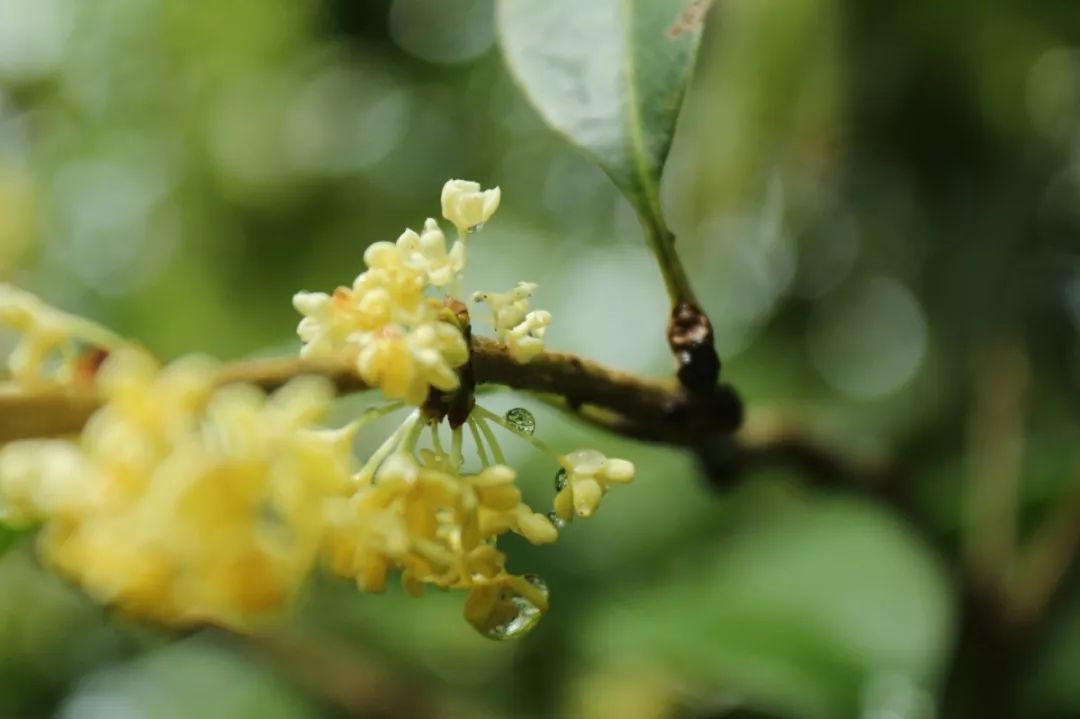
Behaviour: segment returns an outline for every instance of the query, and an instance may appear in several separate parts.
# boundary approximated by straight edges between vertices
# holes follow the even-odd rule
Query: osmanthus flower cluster
[[[528,362],[543,351],[543,337],[551,321],[550,313],[542,310],[529,312],[527,303],[538,286],[534,283],[520,282],[513,290],[503,293],[477,292],[472,295],[475,302],[483,302],[489,305],[493,315],[493,325],[497,338],[505,343],[512,357],[519,362]]]
[[[416,232],[407,229],[394,243],[376,242],[363,254],[366,268],[351,284],[328,293],[297,293],[302,356],[352,368],[365,384],[388,398],[339,430],[318,424],[333,399],[334,388],[322,377],[295,378],[272,393],[241,383],[221,385],[217,366],[208,359],[184,358],[163,367],[145,351],[88,322],[63,314],[12,288],[0,285],[0,323],[20,332],[20,344],[10,360],[12,377],[20,387],[88,385],[104,402],[77,437],[13,441],[0,449],[0,522],[40,526],[39,549],[44,559],[100,600],[132,613],[170,624],[216,623],[245,630],[288,607],[317,567],[354,580],[363,591],[382,592],[394,572],[409,593],[419,596],[426,586],[466,590],[465,618],[486,636],[503,639],[522,635],[548,610],[548,591],[539,577],[511,573],[496,540],[511,532],[536,545],[554,543],[568,521],[591,516],[610,487],[633,479],[633,465],[588,449],[561,454],[534,435],[533,416],[521,407],[501,416],[475,403],[469,350],[471,323],[459,293],[469,240],[495,213],[500,190],[483,190],[475,183],[452,180],[442,190],[442,214],[457,230],[451,246],[434,218]],[[508,292],[473,295],[491,309],[494,332],[512,358],[525,364],[541,353],[550,313],[528,309],[536,284],[522,282]],[[527,505],[494,431],[506,430],[548,455],[558,467],[553,507],[545,512]],[[363,463],[352,457],[354,435],[371,420],[408,407],[407,417]]]
[[[332,387],[322,378],[298,378],[268,397],[253,386],[235,385],[213,390],[213,362],[189,357],[162,369],[150,356],[136,349],[120,349],[105,362],[95,383],[106,402],[76,439],[25,440],[9,443],[0,452],[0,517],[12,524],[42,523],[38,548],[47,562],[82,585],[93,597],[135,614],[173,624],[214,623],[237,627],[249,626],[287,606],[314,567],[326,537],[325,498],[344,492],[350,466],[351,436],[349,431],[316,430],[312,424],[332,400]]]
[[[19,333],[19,340],[8,359],[8,369],[15,380],[25,386],[51,382],[74,383],[87,380],[103,350],[123,344],[123,340],[108,330],[94,323],[60,311],[45,304],[35,296],[10,285],[0,283],[0,327],[7,327]],[[91,347],[99,351],[87,352]]]
[[[293,303],[304,316],[297,331],[304,343],[302,356],[351,362],[364,381],[417,408],[357,472],[355,493],[335,509],[332,569],[356,577],[360,588],[377,592],[385,586],[389,570],[399,569],[406,590],[419,595],[425,584],[469,590],[465,617],[484,634],[500,638],[525,632],[547,608],[547,593],[542,581],[532,575],[516,576],[507,572],[505,555],[495,546],[497,537],[510,531],[537,545],[554,542],[566,521],[592,515],[608,485],[632,480],[633,465],[587,449],[561,456],[532,434],[536,426],[527,412],[518,409],[505,418],[454,394],[462,391],[460,368],[468,362],[468,326],[463,324],[456,293],[461,284],[469,238],[489,221],[499,206],[500,190],[483,190],[475,183],[451,179],[442,189],[442,215],[454,225],[457,237],[451,247],[435,219],[427,219],[420,234],[408,229],[393,243],[374,243],[364,255],[366,268],[349,287],[340,287],[330,294],[299,292]],[[552,315],[528,309],[536,284],[522,282],[506,293],[476,292],[471,299],[488,304],[495,333],[515,360],[526,364],[543,351],[543,337]],[[508,465],[490,424],[508,429],[552,457],[572,481],[560,491],[553,511],[541,513],[523,503],[515,471]],[[441,408],[456,401],[469,409],[450,430],[449,450],[440,438]],[[465,471],[464,430],[468,428],[480,469]],[[417,450],[425,426],[430,429],[431,449]]]

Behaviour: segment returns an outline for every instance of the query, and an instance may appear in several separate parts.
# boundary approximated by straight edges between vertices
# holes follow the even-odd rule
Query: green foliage
[[[152,717],[156,719],[179,719],[196,716],[212,719],[315,719],[320,716],[312,702],[306,701],[271,672],[245,661],[243,657],[198,639],[189,639],[150,652],[135,660],[100,670],[89,676],[65,704],[65,716],[104,716],[102,707],[120,706],[132,716]]]
[[[659,183],[699,44],[701,22],[687,23],[683,10],[694,3],[665,0],[596,0],[585,3],[574,0],[500,0],[497,10],[502,49],[508,65],[528,97],[549,124],[595,160],[613,180],[647,222],[662,229],[665,225],[660,205]]]
[[[13,528],[0,523],[0,556],[13,549],[18,543],[22,536],[26,534],[25,530]]]
[[[1074,490],[1080,311],[1080,181],[1080,54],[1075,4],[1040,0],[874,3],[850,0],[715,3],[670,156],[668,146],[698,39],[695,31],[651,55],[622,32],[590,32],[591,14],[648,10],[662,37],[687,1],[499,0],[499,28],[509,73],[494,51],[442,65],[419,58],[395,37],[413,32],[457,42],[484,2],[468,0],[99,0],[0,0],[0,275],[71,310],[94,316],[168,357],[198,348],[224,358],[296,350],[291,292],[333,286],[358,270],[366,243],[395,238],[449,176],[502,185],[506,204],[486,234],[495,252],[476,252],[470,282],[493,290],[510,269],[527,268],[540,304],[554,313],[550,344],[632,370],[669,373],[664,301],[637,227],[604,174],[544,127],[513,81],[515,76],[547,121],[600,164],[650,217],[665,156],[667,219],[680,230],[680,251],[715,327],[727,375],[760,420],[773,410],[864,456],[900,458],[913,492],[944,543],[960,534],[973,394],[971,371],[988,339],[1017,338],[1031,366],[1031,393],[1024,414],[1023,538]],[[686,454],[630,443],[610,446],[639,464],[639,479],[588,526],[572,526],[553,553],[512,552],[511,565],[542,573],[552,587],[552,611],[528,642],[494,647],[464,626],[456,596],[357,598],[353,587],[314,585],[298,632],[337,655],[366,658],[422,695],[447,693],[455,716],[612,716],[578,711],[578,684],[613,706],[620,696],[593,689],[621,661],[633,661],[647,678],[673,671],[689,717],[707,714],[720,694],[747,696],[782,716],[850,717],[877,677],[899,675],[920,692],[938,692],[947,675],[941,643],[951,641],[942,577],[927,547],[866,506],[810,508],[804,517],[707,487]],[[303,651],[285,659],[274,681],[250,681],[265,659],[215,635],[164,652],[135,645],[133,627],[83,599],[37,563],[26,540],[0,558],[0,717],[150,715],[147,692],[194,712],[229,714],[220,677],[277,702],[275,715],[312,716],[308,702],[282,698],[281,684],[311,663]],[[1017,715],[1039,719],[1079,715],[1080,609],[1074,595],[1031,664],[1030,695]],[[867,322],[848,322],[836,308],[863,307],[863,288],[883,277],[904,288],[926,321],[925,353],[887,389],[867,396],[857,380],[889,366],[895,348],[914,344],[879,303],[866,303]],[[600,88],[618,101],[582,136],[580,102],[547,79],[596,80],[583,69],[593,57],[615,64],[627,46],[655,81],[629,106],[618,76]],[[532,408],[545,439],[566,447],[612,442],[518,396],[503,405]],[[657,130],[637,165],[626,135],[627,108]],[[551,501],[551,468],[540,458],[529,473],[532,503]],[[333,688],[379,694],[351,674],[324,671]],[[861,716],[918,716],[871,701]],[[439,23],[450,3],[471,8],[458,23]],[[768,489],[788,501],[796,493],[786,484]],[[340,693],[304,689],[336,704]],[[854,354],[832,338],[861,343]]]
[[[850,502],[822,501],[788,509],[767,528],[759,522],[727,538],[718,546],[689,547],[681,569],[662,577],[655,588],[607,599],[606,606],[586,621],[591,630],[586,644],[612,661],[659,663],[670,677],[691,678],[740,699],[751,698],[756,706],[771,706],[786,716],[836,717],[857,715],[875,687],[888,683],[911,704],[931,705],[928,682],[945,658],[950,626],[949,588],[942,568],[929,560],[920,544],[890,517],[868,506]],[[896,716],[924,717],[912,709]],[[880,704],[902,701],[897,696]]]
[[[15,534],[12,530],[1,524],[0,525],[0,555],[1,555],[8,551],[14,543],[15,538]]]

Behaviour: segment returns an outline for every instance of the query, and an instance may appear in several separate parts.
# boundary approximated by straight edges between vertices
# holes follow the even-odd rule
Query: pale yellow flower
[[[382,461],[371,482],[359,482],[353,497],[339,502],[332,514],[334,527],[327,551],[330,567],[336,573],[354,578],[364,591],[381,591],[386,585],[389,572],[399,569],[404,587],[412,594],[419,595],[425,586],[473,589],[466,604],[466,616],[477,628],[494,636],[505,621],[509,605],[499,603],[497,588],[515,587],[524,581],[532,588],[524,591],[531,596],[539,592],[535,585],[505,572],[506,557],[494,544],[497,537],[511,531],[538,545],[555,541],[559,534],[550,520],[525,505],[515,481],[516,473],[506,465],[494,465],[472,474],[460,474],[456,468],[460,459],[439,450],[421,450],[421,462],[417,462],[410,448],[423,424],[415,413],[396,436],[394,453]],[[529,617],[532,622],[547,609],[545,592],[543,600],[537,599]]]
[[[567,454],[563,459],[564,476],[560,474],[560,485],[555,499],[554,508],[556,515],[564,521],[569,521],[575,516],[586,518],[591,516],[597,509],[602,497],[612,485],[630,483],[634,476],[634,465],[626,460],[605,457],[602,453],[591,449],[582,449]]]
[[[28,294],[0,284],[0,321],[23,335],[12,364],[19,382],[52,381],[70,376],[83,349],[109,358],[91,377],[103,404],[76,439],[20,441],[0,448],[0,521],[20,525],[41,524],[39,547],[43,558],[99,600],[138,615],[177,625],[212,623],[246,629],[289,605],[316,564],[355,581],[363,591],[381,592],[394,572],[410,594],[419,595],[428,587],[466,590],[464,617],[487,637],[506,639],[526,633],[548,609],[548,591],[539,577],[511,575],[497,539],[511,532],[536,545],[553,543],[566,520],[592,516],[608,487],[633,479],[633,465],[587,449],[561,455],[533,434],[536,423],[522,407],[503,417],[473,403],[471,397],[449,397],[428,405],[431,391],[457,391],[469,355],[460,303],[453,296],[464,269],[466,235],[487,222],[499,205],[500,191],[453,179],[443,189],[443,213],[460,231],[450,249],[436,220],[428,218],[420,234],[408,229],[394,242],[375,242],[364,253],[365,272],[331,293],[299,292],[294,297],[304,358],[345,363],[394,402],[373,408],[342,430],[320,430],[315,423],[332,398],[331,384],[321,379],[295,379],[271,395],[248,385],[218,386],[219,369],[208,359],[188,358],[162,368],[154,358],[97,327],[45,306]],[[528,308],[536,284],[521,282],[511,292],[474,295],[491,306],[493,330],[515,360],[525,363],[540,354],[551,314]],[[553,514],[538,513],[526,504],[489,421],[519,436],[564,467]],[[356,472],[350,452],[357,427],[407,403],[417,407]],[[453,426],[448,446],[440,437],[441,412],[453,402],[464,410],[449,415],[472,431],[480,468],[466,472],[463,426]],[[431,448],[417,448],[425,430],[431,430]]]
[[[347,288],[340,288],[333,296],[320,292],[299,292],[294,295],[293,306],[304,316],[297,329],[297,333],[303,343],[300,354],[306,359],[331,359],[346,350],[348,337],[355,331],[355,319],[348,303],[351,293]]]
[[[527,363],[543,352],[543,338],[552,319],[551,314],[543,310],[539,310],[528,313],[522,322],[517,325],[505,334],[504,340],[512,357],[520,363]]]
[[[537,288],[537,284],[529,282],[518,282],[517,286],[510,291],[501,293],[487,292],[475,292],[472,296],[473,302],[482,302],[488,305],[492,313],[492,322],[494,331],[501,336],[523,321],[529,309],[529,300]]]
[[[513,290],[503,293],[479,292],[473,294],[473,302],[485,302],[491,308],[493,317],[492,321],[496,336],[505,343],[511,356],[520,363],[528,363],[544,350],[543,338],[552,320],[551,313],[541,310],[529,312],[529,300],[537,287],[536,283],[520,282]]]
[[[468,350],[461,332],[454,326],[442,321],[430,321],[416,326],[406,333],[400,326],[388,326],[374,332],[355,335],[355,343],[359,349],[356,364],[358,373],[369,385],[379,387],[387,397],[404,400],[411,405],[418,406],[423,403],[431,387],[445,391],[455,390],[461,381],[454,370],[468,359]]]
[[[460,239],[455,241],[448,252],[445,237],[434,218],[428,218],[420,235],[408,228],[397,240],[397,246],[406,252],[412,264],[423,269],[427,274],[429,283],[434,287],[445,287],[460,279],[465,267],[466,255],[466,246],[464,241]]]
[[[15,442],[0,450],[0,502],[6,514],[44,523],[39,546],[45,560],[84,587],[93,597],[133,613],[170,624],[213,623],[242,628],[287,606],[314,566],[325,537],[327,503],[346,492],[351,471],[351,434],[319,430],[312,424],[333,395],[326,381],[310,378],[296,379],[269,397],[255,387],[236,385],[214,390],[210,363],[197,360],[179,362],[159,371],[146,356],[123,351],[107,360],[100,384],[106,403],[91,419],[79,441]]]
[[[488,222],[498,208],[501,198],[501,191],[498,187],[483,191],[479,183],[457,179],[453,179],[444,184],[441,195],[442,212],[444,217],[455,225],[462,235],[478,229]]]
[[[0,522],[16,526],[28,525],[53,517],[69,517],[84,509],[91,500],[89,495],[90,483],[83,480],[89,469],[84,456],[73,442],[62,440],[35,439],[15,442],[0,448]]]
[[[304,315],[297,332],[304,343],[300,356],[318,359],[335,359],[353,364],[364,382],[381,389],[385,395],[417,406],[423,403],[432,387],[445,391],[455,390],[461,383],[455,369],[468,360],[468,349],[461,331],[448,321],[450,312],[434,300],[424,296],[428,272],[410,263],[409,242],[390,243],[380,242],[370,246],[364,254],[369,269],[357,277],[351,288],[340,287],[331,294],[300,292],[294,298],[294,306]]]
[[[14,380],[22,384],[37,384],[47,380],[68,383],[79,380],[80,352],[81,348],[110,349],[125,344],[122,340],[104,327],[79,317],[68,314],[46,304],[34,295],[8,284],[0,283],[0,327],[6,327],[18,333],[20,339],[6,362]]]

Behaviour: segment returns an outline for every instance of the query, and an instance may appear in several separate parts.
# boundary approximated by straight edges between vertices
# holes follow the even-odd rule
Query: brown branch
[[[706,476],[718,487],[729,487],[748,471],[764,467],[788,467],[800,472],[809,485],[838,488],[870,496],[899,508],[902,514],[912,514],[902,483],[884,465],[854,461],[822,443],[787,426],[767,433],[749,432],[739,438],[733,434],[742,422],[742,407],[733,389],[722,384],[709,393],[686,388],[672,379],[658,379],[613,369],[572,354],[546,351],[524,366],[513,359],[503,345],[489,338],[471,338],[471,363],[477,384],[496,384],[536,394],[540,399],[572,412],[584,421],[614,433],[644,441],[670,444],[688,449],[699,458]],[[6,388],[0,391],[0,442],[30,436],[53,436],[78,432],[98,404],[92,394],[67,392],[54,388],[31,391]],[[329,378],[343,395],[369,389],[353,370],[340,364],[313,363],[294,358],[243,360],[221,366],[216,380],[221,384],[248,382],[272,391],[296,376],[317,374]]]
[[[703,471],[717,488],[728,488],[747,472],[770,466],[785,466],[802,473],[809,485],[853,491],[889,504],[905,515],[913,515],[902,484],[883,463],[853,461],[843,453],[789,426],[765,433],[755,431],[733,436],[742,421],[742,405],[730,386],[720,385],[710,393],[688,389],[673,380],[661,380],[614,369],[572,354],[546,351],[525,366],[516,362],[502,344],[491,339],[473,337],[471,342],[472,368],[477,383],[501,385],[536,394],[543,401],[574,413],[582,420],[610,432],[652,443],[668,444],[689,449],[700,459]],[[0,441],[24,437],[77,433],[98,404],[93,394],[65,392],[56,388],[31,391],[9,389],[0,390]],[[270,391],[299,375],[320,375],[333,381],[342,395],[370,389],[347,365],[305,362],[292,357],[269,360],[247,360],[224,365],[218,370],[218,383],[250,382]]]
[[[709,394],[691,393],[673,382],[615,370],[569,353],[545,352],[525,366],[515,362],[501,344],[485,338],[475,338],[473,342],[473,365],[479,382],[500,384],[516,389],[553,395],[563,398],[567,405],[587,419],[597,418],[592,408],[617,414],[618,420],[604,424],[605,428],[645,440],[688,445],[705,437],[730,434],[741,423],[741,406],[732,389],[724,386]]]
[[[743,480],[749,473],[772,469],[790,470],[798,476],[801,485],[811,488],[841,491],[869,499],[892,510],[926,535],[926,539],[935,545],[939,544],[928,529],[901,466],[889,457],[860,455],[836,446],[827,440],[799,428],[785,425],[762,432],[759,428],[749,427],[724,442],[697,445],[696,450],[706,476],[718,488],[731,488]]]
[[[1063,502],[1038,530],[1027,546],[1021,550],[1017,559],[1014,579],[1010,586],[1012,591],[1010,596],[1014,621],[1023,626],[1029,626],[1045,613],[1058,588],[1062,585],[1072,566],[1076,564],[1080,555],[1080,485],[1076,485],[1064,498]]]
[[[700,459],[706,475],[718,487],[730,486],[748,471],[764,467],[785,466],[801,472],[809,485],[841,488],[883,500],[910,514],[903,488],[885,465],[854,461],[822,443],[787,426],[770,433],[753,432],[738,438],[733,434],[742,422],[742,406],[733,389],[722,384],[710,392],[694,391],[672,380],[657,379],[614,369],[572,354],[546,351],[524,366],[513,359],[503,345],[489,338],[471,338],[471,366],[478,384],[495,384],[533,393],[544,401],[566,409],[592,425],[642,441],[664,443],[689,449]],[[0,389],[0,442],[26,437],[77,433],[99,404],[93,394],[57,389],[17,390],[10,386]],[[221,384],[247,382],[271,390],[300,375],[321,375],[331,380],[342,395],[369,389],[353,370],[340,364],[315,363],[293,358],[243,360],[221,366],[216,380]]]
[[[852,461],[818,441],[787,428],[765,435],[732,436],[742,421],[742,406],[733,389],[722,384],[710,392],[695,391],[675,382],[617,370],[572,354],[546,351],[526,365],[516,362],[503,345],[489,338],[471,338],[471,364],[477,383],[500,385],[536,394],[541,400],[568,410],[594,426],[642,441],[664,443],[687,448],[699,458],[707,475],[717,487],[728,487],[747,471],[763,467],[786,466],[802,472],[810,485],[836,487],[869,495],[901,507],[903,500],[895,492],[901,485],[881,467]],[[77,433],[99,404],[94,394],[53,387],[30,390],[0,385],[0,442],[27,437],[54,436]],[[243,360],[221,366],[216,379],[220,385],[246,381],[270,391],[301,375],[321,375],[331,380],[342,395],[370,389],[351,368],[338,364],[317,363],[293,358]]]
[[[967,458],[962,495],[963,526],[962,546],[963,560],[974,581],[998,602],[1003,615],[1009,614],[1009,592],[1014,579],[1011,575],[1017,563],[1019,501],[1024,451],[1024,425],[1030,376],[1025,352],[1017,341],[1005,338],[991,343],[979,353],[974,380],[974,393],[967,422]]]
[[[730,434],[739,424],[742,410],[732,390],[723,387],[707,395],[690,394],[674,383],[615,370],[569,353],[545,352],[525,366],[512,359],[504,345],[487,338],[472,338],[472,366],[478,383],[498,384],[521,390],[554,395],[588,418],[604,412],[618,419],[605,426],[642,439],[689,445],[704,438]],[[91,393],[67,391],[56,387],[26,390],[0,386],[0,441],[35,436],[54,436],[78,431],[98,404]],[[338,364],[316,363],[290,358],[246,360],[224,365],[218,372],[218,383],[249,382],[271,391],[295,376],[317,374],[329,378],[343,395],[369,388],[351,369]]]
[[[0,442],[18,438],[54,436],[78,432],[98,406],[98,399],[92,392],[74,391],[56,387],[43,387],[39,389],[27,390],[13,384],[1,384],[0,389]]]

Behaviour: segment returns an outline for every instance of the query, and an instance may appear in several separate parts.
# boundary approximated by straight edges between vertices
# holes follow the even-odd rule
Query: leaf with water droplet
[[[517,407],[508,411],[505,416],[506,421],[519,431],[529,435],[534,434],[536,426],[535,418],[531,412],[525,408]]]

